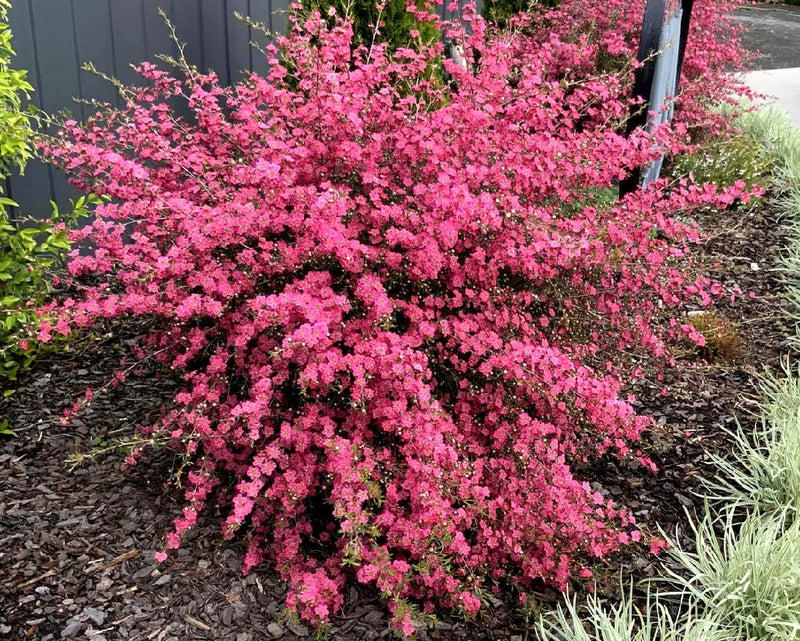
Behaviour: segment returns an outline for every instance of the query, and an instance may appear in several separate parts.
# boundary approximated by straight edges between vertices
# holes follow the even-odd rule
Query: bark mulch
[[[282,586],[267,567],[245,576],[240,573],[241,546],[221,541],[218,515],[205,516],[179,552],[162,566],[152,560],[181,505],[179,491],[165,486],[175,462],[162,454],[127,469],[116,455],[67,471],[65,457],[131,431],[135,425],[157,415],[161,404],[172,392],[171,382],[144,378],[95,398],[91,407],[66,426],[59,421],[62,408],[71,405],[84,389],[105,384],[118,366],[118,345],[108,340],[81,354],[62,355],[42,362],[22,380],[23,387],[0,407],[0,416],[8,417],[17,437],[0,439],[0,640],[130,640],[181,641],[191,639],[245,641],[307,639],[314,631],[282,617]],[[701,507],[699,478],[711,475],[707,454],[730,448],[723,431],[737,419],[752,425],[760,396],[756,380],[766,371],[778,372],[788,333],[778,268],[779,248],[787,245],[776,217],[768,210],[709,216],[699,222],[710,234],[701,251],[713,275],[725,285],[758,295],[721,301],[715,310],[739,332],[742,346],[705,363],[688,349],[667,376],[671,394],[661,396],[661,383],[639,386],[638,410],[655,418],[657,427],[646,441],[660,469],[656,474],[604,460],[583,472],[598,488],[632,510],[642,525],[654,531],[657,523],[670,532],[685,525],[684,509]],[[420,631],[420,640],[475,639],[519,641],[536,637],[510,593],[497,600],[481,620],[466,622],[444,615],[435,629]],[[376,594],[353,586],[343,612],[333,622],[331,639],[359,641],[391,637],[384,608]],[[616,581],[620,567],[640,578],[655,575],[659,561],[643,548],[625,552],[597,570]],[[542,593],[543,600],[553,600],[554,594]]]

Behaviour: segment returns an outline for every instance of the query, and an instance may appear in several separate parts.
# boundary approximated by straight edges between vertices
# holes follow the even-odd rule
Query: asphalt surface
[[[742,42],[748,50],[760,54],[754,61],[754,70],[744,75],[746,84],[755,91],[766,96],[765,102],[772,102],[786,113],[795,126],[800,127],[800,6],[762,3],[741,8],[735,14],[746,29]]]
[[[741,8],[734,14],[748,30],[743,37],[744,47],[750,51],[758,51],[762,56],[755,61],[755,69],[779,69],[800,67],[800,6],[777,4],[761,4]]]

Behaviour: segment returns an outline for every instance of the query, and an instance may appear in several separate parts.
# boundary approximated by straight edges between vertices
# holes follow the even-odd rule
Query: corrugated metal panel
[[[99,69],[112,76],[116,76],[118,72],[115,49],[118,45],[114,37],[114,15],[111,3],[106,0],[78,0],[74,5],[74,24],[77,52],[76,58],[81,64],[91,62]],[[101,102],[117,103],[117,92],[109,83],[95,75],[81,72],[80,77],[80,90],[83,97],[96,99]],[[83,116],[88,116],[91,108],[85,107]]]
[[[10,21],[13,31],[13,45],[17,54],[15,65],[28,71],[28,80],[34,88],[36,100],[42,95],[38,57],[36,53],[36,35],[34,31],[32,11],[29,3],[17,1],[13,5]],[[43,164],[36,162],[29,162],[24,176],[15,177],[7,182],[7,191],[10,197],[25,205],[25,209],[43,215],[48,214],[50,210],[49,201],[53,192],[52,179],[52,170]]]
[[[177,52],[166,26],[156,10],[162,6],[175,24],[179,38],[186,43],[186,55],[191,63],[204,70],[214,69],[223,83],[235,82],[245,70],[265,72],[268,67],[264,56],[252,48],[251,42],[265,45],[265,36],[234,17],[235,11],[264,23],[272,33],[286,33],[289,0],[13,0],[9,16],[17,56],[14,67],[29,70],[29,78],[35,89],[32,102],[49,113],[67,109],[79,117],[90,115],[90,107],[74,99],[119,102],[115,90],[105,81],[80,67],[90,61],[97,69],[126,83],[138,81],[131,65],[164,53],[174,56]],[[49,215],[51,198],[63,206],[74,194],[59,171],[31,161],[24,176],[11,178],[8,186],[9,192],[27,214],[42,217]],[[439,14],[451,18],[455,15],[441,6]]]

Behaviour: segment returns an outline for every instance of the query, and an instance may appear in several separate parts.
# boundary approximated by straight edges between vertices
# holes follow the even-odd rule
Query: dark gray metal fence
[[[101,71],[128,83],[137,77],[129,66],[163,53],[173,55],[177,53],[157,8],[162,7],[175,23],[180,39],[187,43],[186,52],[189,61],[202,69],[214,69],[225,84],[235,81],[244,70],[267,71],[266,60],[251,46],[251,42],[262,42],[266,36],[233,16],[238,12],[266,25],[272,33],[285,33],[290,0],[12,0],[10,20],[17,56],[14,67],[28,70],[30,83],[36,88],[31,102],[50,114],[66,108],[83,118],[88,107],[76,102],[74,98],[116,101],[116,93],[108,83],[80,67],[90,61]],[[26,214],[42,217],[49,215],[51,199],[62,205],[74,194],[59,171],[37,162],[30,162],[24,177],[15,177],[9,181],[8,192]],[[455,14],[440,6],[441,15],[451,20]]]
[[[16,53],[15,67],[28,70],[29,80],[36,90],[31,102],[51,114],[66,108],[83,118],[88,107],[76,102],[74,98],[116,101],[116,93],[108,83],[81,68],[82,63],[91,62],[100,70],[127,82],[136,79],[130,64],[153,59],[159,53],[176,54],[163,19],[157,14],[159,5],[171,16],[181,39],[187,43],[186,53],[192,63],[203,69],[214,69],[225,83],[235,80],[242,70],[266,71],[266,61],[249,43],[263,40],[264,36],[233,16],[236,11],[265,23],[273,32],[284,32],[286,27],[288,0],[13,0],[10,19]],[[72,193],[64,178],[57,170],[32,161],[23,177],[14,177],[9,183],[9,194],[21,205],[24,212],[40,217],[50,213],[49,199],[63,204]]]

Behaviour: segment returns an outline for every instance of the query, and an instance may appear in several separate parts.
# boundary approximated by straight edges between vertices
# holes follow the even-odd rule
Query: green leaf
[[[4,418],[0,423],[0,435],[4,436],[8,436],[15,437],[16,435],[14,431],[10,429],[8,421]]]
[[[47,240],[47,246],[62,250],[69,250],[71,247],[71,243],[63,237],[59,236],[54,236]]]

